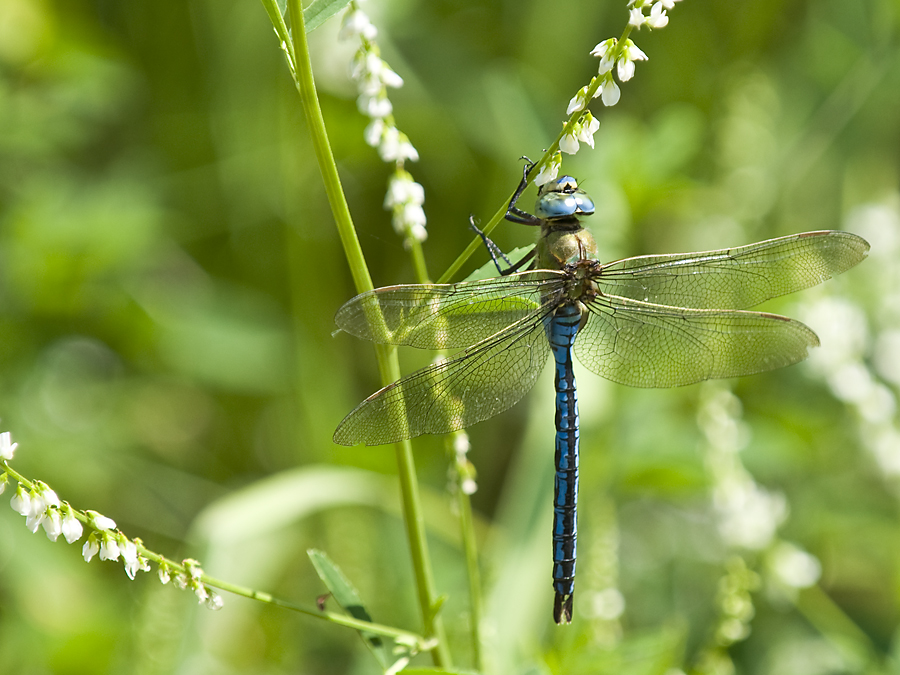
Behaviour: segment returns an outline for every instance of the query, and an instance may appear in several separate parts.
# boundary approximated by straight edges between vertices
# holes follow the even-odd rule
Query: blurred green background
[[[576,624],[558,629],[551,621],[552,386],[547,378],[516,408],[471,430],[488,612],[484,647],[496,673],[661,673],[727,658],[714,648],[725,619],[738,617],[729,654],[739,673],[900,672],[897,660],[900,438],[895,408],[900,375],[900,3],[895,0],[683,0],[664,30],[631,35],[648,56],[614,108],[591,107],[602,125],[595,145],[563,163],[599,205],[590,225],[606,258],[732,246],[811,229],[849,229],[874,245],[869,260],[841,278],[765,307],[809,321],[825,345],[811,363],[734,382],[661,391],[633,391],[579,372],[583,445]],[[75,507],[98,510],[169,558],[198,557],[209,574],[310,605],[323,590],[304,551],[324,549],[357,585],[377,622],[420,628],[389,448],[336,448],[330,435],[344,415],[379,386],[372,348],[345,335],[332,336],[334,311],[354,294],[290,77],[263,8],[258,2],[112,2],[5,0],[0,4],[0,418],[20,446],[14,467],[47,483]],[[437,278],[469,241],[468,214],[487,221],[520,179],[519,155],[537,157],[556,136],[569,99],[597,70],[589,49],[625,27],[625,2],[371,0],[363,6],[378,27],[382,55],[407,83],[392,95],[397,122],[422,157],[408,168],[426,190],[428,269]],[[377,667],[353,632],[237,597],[215,614],[147,574],[130,583],[119,564],[81,562],[80,548],[30,535],[14,511],[0,514],[0,673],[377,673]],[[389,169],[366,144],[347,65],[356,46],[338,42],[335,18],[310,36],[319,93],[349,204],[376,285],[413,282],[412,265],[382,206]],[[779,588],[768,553],[730,540],[719,503],[730,494],[721,466],[738,458],[771,497],[780,538],[816,556],[823,570],[817,588]],[[426,500],[438,590],[449,597],[443,610],[456,662],[469,665],[465,578],[440,438],[414,443]],[[751,607],[729,608],[721,579],[736,579],[735,564],[758,571]],[[504,250],[531,242],[532,231],[508,223],[494,233]],[[406,372],[427,362],[431,354],[402,354]],[[751,504],[736,513],[754,527]]]

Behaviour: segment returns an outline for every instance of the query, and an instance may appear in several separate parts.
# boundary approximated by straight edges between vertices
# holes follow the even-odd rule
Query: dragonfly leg
[[[536,226],[540,226],[542,222],[541,219],[516,207],[517,202],[526,188],[528,184],[529,173],[535,165],[529,158],[523,157],[526,161],[523,171],[523,176],[509,204],[505,218],[510,221],[521,224]]]
[[[535,250],[531,251],[514,264],[509,259],[495,243],[475,224],[473,215],[469,218],[470,228],[481,238],[491,257],[500,275],[505,276],[517,271],[534,258]],[[498,259],[501,258],[507,265],[506,269],[502,268]]]

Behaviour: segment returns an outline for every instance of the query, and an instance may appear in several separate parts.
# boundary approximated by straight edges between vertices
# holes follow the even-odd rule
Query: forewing
[[[803,323],[772,314],[734,310],[705,310],[678,308],[607,296],[597,298],[588,305],[590,316],[585,326],[577,334],[574,350],[580,362],[592,372],[619,383],[637,387],[669,387],[685,385],[708,379],[749,375],[793,364],[806,358],[809,348],[819,345],[817,336]]]
[[[540,313],[541,295],[553,294],[565,284],[563,272],[538,271],[514,274],[504,277],[442,285],[405,285],[380,288],[357,296],[338,309],[335,320],[339,328],[358,337],[385,344],[405,345],[429,349],[446,349],[467,347],[498,333],[535,313]]]
[[[813,286],[853,267],[866,256],[869,246],[865,240],[851,233],[835,231],[819,231],[792,235],[735,248],[696,253],[642,256],[618,261],[602,266],[597,282],[601,292],[656,304],[703,309],[736,309],[752,307],[766,300]]]
[[[549,347],[544,328],[544,317],[548,313],[544,310],[508,327],[499,334],[470,347],[453,358],[422,369],[380,390],[365,400],[341,422],[334,434],[334,442],[343,445],[375,445],[391,443],[425,434],[441,434],[461,429],[499,414],[520,400],[533,385],[547,359]]]

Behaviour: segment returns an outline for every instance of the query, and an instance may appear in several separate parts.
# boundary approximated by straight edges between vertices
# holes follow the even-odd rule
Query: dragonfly
[[[446,284],[393,285],[362,293],[344,304],[335,315],[338,329],[376,343],[458,352],[376,391],[345,417],[334,432],[334,442],[343,445],[382,445],[426,434],[444,434],[465,428],[505,411],[521,399],[536,381],[549,356],[553,356],[556,412],[554,513],[552,530],[554,607],[553,617],[557,624],[572,622],[576,556],[579,432],[578,404],[572,353],[589,371],[620,384],[638,387],[676,387],[706,380],[755,374],[801,362],[820,341],[804,323],[779,315],[746,310],[769,299],[811,287],[853,267],[866,257],[870,245],[856,234],[839,231],[806,232],[727,249],[677,254],[646,255],[601,263],[595,241],[579,220],[595,211],[593,200],[567,175],[542,185],[532,214],[516,207],[534,165],[527,165],[505,215],[508,220],[541,229],[531,255],[502,271],[491,243],[487,246],[501,273],[500,277]]]

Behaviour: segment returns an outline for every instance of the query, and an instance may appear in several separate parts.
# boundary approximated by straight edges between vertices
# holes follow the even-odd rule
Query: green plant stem
[[[837,652],[841,654],[847,663],[856,665],[867,672],[872,665],[878,662],[877,649],[869,637],[819,586],[815,585],[801,591],[794,604],[802,615],[830,642]]]
[[[475,671],[483,671],[480,628],[483,614],[482,592],[473,514],[470,496],[463,489],[465,477],[473,470],[467,464],[468,460],[460,457],[455,450],[455,441],[458,435],[466,432],[457,432],[447,436],[445,441],[448,452],[453,458],[453,464],[457,480],[456,493],[461,535],[465,556],[469,585],[470,612],[471,618],[470,637]]]
[[[293,611],[326,620],[339,625],[395,639],[414,640],[425,649],[427,642],[425,638],[414,633],[392,627],[356,619],[346,615],[320,610],[314,607],[309,607],[280,599],[268,594],[220,580],[203,574],[199,579],[205,584],[237,595],[264,602]]]
[[[314,84],[300,0],[289,0],[288,5],[291,23],[292,47],[296,83],[300,93],[301,103],[310,131],[316,155],[338,231],[358,292],[373,289],[372,283],[341,187],[336,165],[330,147]],[[442,620],[437,614],[439,606],[434,583],[411,445],[408,440],[395,445],[404,515],[426,638],[436,638],[436,643],[431,652],[435,664],[440,667],[450,667],[450,659]],[[400,371],[395,349],[376,345],[376,356],[384,385],[399,379]]]

